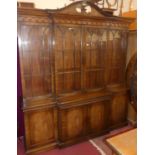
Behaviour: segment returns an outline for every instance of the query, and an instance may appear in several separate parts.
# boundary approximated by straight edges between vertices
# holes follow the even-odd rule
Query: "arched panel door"
[[[53,94],[52,85],[53,87],[52,78],[52,68],[51,64],[52,60],[51,56],[52,52],[51,48],[51,44],[50,44],[52,36],[51,30],[51,26],[43,23],[37,23],[34,25],[30,24],[26,24],[22,23],[18,28],[18,34],[19,50],[20,62],[22,81],[23,98],[29,97],[30,98],[40,96],[51,95],[52,92]]]
[[[56,93],[59,94],[71,93],[80,91],[81,87],[81,26],[67,25],[56,25],[55,28],[54,46],[55,56],[55,73],[56,89]]]
[[[100,27],[85,27],[83,37],[84,35],[83,44],[84,62],[84,87],[86,91],[96,90],[99,89],[103,89],[105,86],[105,60],[106,50],[107,38],[107,34],[106,30],[105,30]]]

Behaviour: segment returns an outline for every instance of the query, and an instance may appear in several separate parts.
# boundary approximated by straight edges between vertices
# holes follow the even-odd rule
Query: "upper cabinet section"
[[[102,9],[93,3],[81,1],[72,4],[61,9],[53,10],[45,10],[30,8],[18,8],[18,41],[20,60],[21,72],[22,78],[23,96],[26,98],[34,98],[40,96],[52,96],[54,95],[75,93],[105,89],[106,85],[117,84],[123,83],[124,68],[126,51],[126,41],[127,37],[122,37],[127,33],[129,24],[132,19],[113,16],[113,9]]]

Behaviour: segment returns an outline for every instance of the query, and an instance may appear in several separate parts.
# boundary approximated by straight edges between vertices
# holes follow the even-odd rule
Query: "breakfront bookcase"
[[[84,7],[82,1],[71,4],[61,9],[53,10],[49,10],[18,8],[18,43],[20,59],[20,65],[22,82],[23,100],[23,106],[25,130],[25,146],[27,154],[33,154],[57,147],[61,147],[73,144],[106,133],[115,128],[125,125],[127,121],[128,90],[125,83],[126,55],[127,48],[128,28],[131,19],[113,16],[113,10],[107,9],[101,9],[92,3],[86,2],[88,8]]]

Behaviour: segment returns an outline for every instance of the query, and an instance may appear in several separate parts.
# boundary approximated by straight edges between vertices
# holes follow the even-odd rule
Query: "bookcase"
[[[34,154],[39,152],[57,147],[61,147],[76,143],[108,132],[115,128],[125,125],[127,122],[126,115],[127,117],[128,91],[125,80],[126,62],[126,53],[128,34],[128,27],[132,19],[113,16],[113,10],[109,9],[104,10],[99,8],[94,3],[86,2],[92,11],[88,13],[85,11],[78,12],[76,8],[83,5],[82,0],[72,4],[61,9],[53,10],[45,10],[30,8],[18,8],[18,40],[23,96],[23,105],[25,129],[25,145],[27,154]]]

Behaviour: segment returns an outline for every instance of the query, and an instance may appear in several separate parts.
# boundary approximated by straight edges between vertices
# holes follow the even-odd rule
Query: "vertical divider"
[[[107,79],[107,85],[109,85],[110,81],[111,67],[111,59],[110,57],[111,53],[110,55],[111,50],[110,48],[110,51],[108,50],[110,45],[110,38],[109,40],[110,36],[109,38],[110,32],[109,28],[108,30],[107,28],[107,44],[106,49],[108,61],[107,62],[107,69],[108,75],[106,81]]]
[[[81,91],[84,92],[85,91],[84,88],[85,90],[84,83],[84,78],[85,80],[84,73],[84,58],[85,60],[84,55],[84,43],[83,45],[84,39],[83,40],[84,36],[84,28],[85,28],[83,24],[81,27],[81,40],[80,38],[81,42],[81,51],[80,49],[81,53],[80,51],[81,61]]]
[[[62,42],[62,48],[63,62],[63,92],[65,90],[65,86],[64,82],[65,82],[64,69],[65,62],[64,61],[64,54],[65,50],[64,52],[65,46],[64,42],[65,44],[65,36],[64,38],[65,32],[64,34],[62,29],[62,39],[63,37]],[[64,27],[63,27],[64,29],[66,28]]]
[[[75,30],[71,31],[74,33],[72,33],[74,40],[74,49],[73,53],[74,61],[74,90],[76,89],[76,85],[75,82],[76,84],[75,78],[76,74],[75,76],[76,72],[75,60],[76,58],[75,59],[76,46],[76,34]]]
[[[105,29],[106,35],[106,39],[105,48],[105,52],[104,50],[105,54],[104,55],[106,58],[104,65],[105,73],[107,74],[104,75],[105,79],[105,87],[108,83],[108,77],[107,79],[108,75],[108,69],[109,67],[107,61],[109,61],[108,53],[109,55],[107,48],[108,50],[108,31],[109,30]]]
[[[51,21],[50,24],[51,22],[50,28],[51,36],[50,41],[49,45],[50,43],[50,55],[49,53],[50,58],[51,72],[52,77],[51,78],[51,85],[52,91],[54,98],[56,95],[56,85],[55,78],[56,80],[55,69],[55,50],[54,46],[55,42],[55,33],[54,29],[55,31],[55,25],[54,20],[51,15],[50,17],[49,15],[49,17]]]
[[[93,69],[92,66],[92,54],[93,48],[92,50],[93,36],[94,32],[90,32],[89,30],[89,33],[91,37],[89,38],[91,38],[90,43],[90,59],[89,70],[88,68],[89,72],[89,76],[90,74],[89,78],[88,82],[89,80],[89,87],[90,89],[92,85],[91,76],[95,77],[94,76],[93,74],[95,73],[91,70]],[[91,29],[92,31],[92,28]]]
[[[34,93],[33,89],[32,85],[33,87],[32,76],[33,76],[32,72],[32,68],[30,68],[30,72],[31,78],[30,77],[31,88],[32,98],[34,95],[33,96]],[[32,56],[32,51],[30,49],[29,53],[30,52],[29,56],[30,62],[30,66],[32,66],[32,60],[33,54]],[[29,33],[31,32],[34,26],[33,27],[32,25],[31,30]],[[24,51],[24,50],[23,49],[23,51]]]
[[[46,28],[48,28],[48,26],[46,27],[44,27],[44,29],[42,33],[42,40],[41,38],[42,44],[42,48],[40,52],[40,59],[43,69],[45,65],[45,55],[44,50],[45,46],[44,48],[45,44],[45,37],[46,33],[45,35]],[[42,74],[41,72],[42,76],[41,74],[42,78],[42,81],[43,85],[42,86],[42,90],[45,91],[45,78],[46,76],[45,71],[46,70],[42,69]]]

